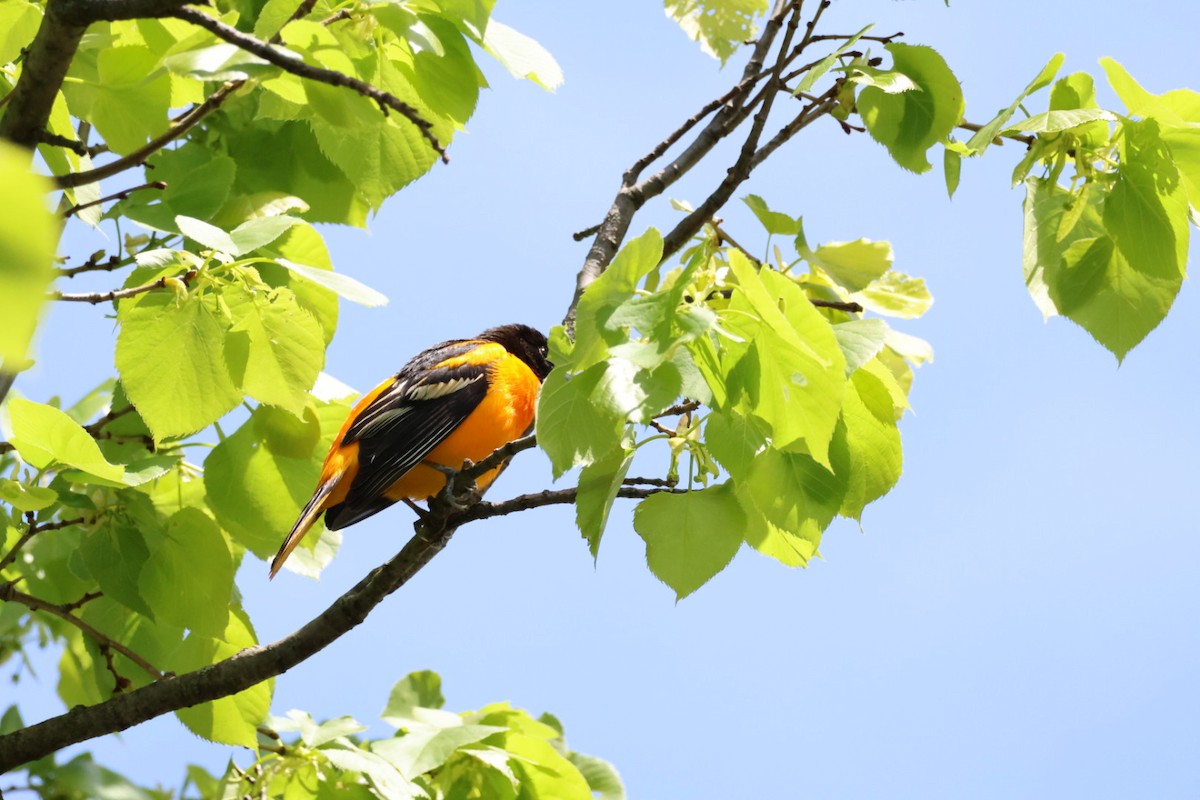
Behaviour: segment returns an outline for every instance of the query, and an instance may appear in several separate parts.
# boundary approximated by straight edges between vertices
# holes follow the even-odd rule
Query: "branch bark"
[[[429,516],[416,523],[417,532],[395,557],[373,571],[306,625],[273,643],[248,648],[219,663],[182,675],[167,675],[155,682],[93,706],[79,706],[64,714],[0,737],[0,774],[70,745],[125,729],[173,711],[238,693],[284,672],[318,652],[361,623],[378,604],[408,581],[446,546],[458,528],[466,523],[527,509],[574,501],[574,489],[522,496],[498,503],[482,503],[461,509],[434,499]],[[534,446],[534,438],[529,436],[497,451],[480,463],[459,474],[473,478],[519,451]],[[670,489],[661,487],[622,487],[617,496],[639,498]]]

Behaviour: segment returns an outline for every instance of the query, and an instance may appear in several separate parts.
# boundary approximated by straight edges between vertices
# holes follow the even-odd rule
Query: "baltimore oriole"
[[[491,328],[471,339],[445,341],[420,353],[395,374],[362,397],[352,409],[326,456],[318,485],[269,567],[272,578],[323,511],[328,529],[340,529],[364,519],[401,500],[426,500],[444,489],[447,469],[461,469],[466,461],[477,462],[531,429],[539,387],[552,367],[547,358],[547,339],[532,327],[514,324]],[[501,466],[475,479],[479,490],[486,489],[502,470]]]

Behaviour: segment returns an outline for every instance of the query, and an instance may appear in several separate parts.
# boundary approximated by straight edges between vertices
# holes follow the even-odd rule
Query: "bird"
[[[433,497],[445,487],[448,473],[480,460],[532,429],[538,392],[551,367],[546,336],[528,325],[510,324],[487,329],[474,338],[449,340],[424,350],[364,396],[353,407],[328,451],[316,488],[271,563],[269,577],[273,578],[322,512],[328,529],[340,529],[368,518],[399,501],[421,501]],[[502,471],[504,464],[475,478],[478,491],[484,491]]]

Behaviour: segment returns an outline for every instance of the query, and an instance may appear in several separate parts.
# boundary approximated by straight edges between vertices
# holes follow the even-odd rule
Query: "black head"
[[[553,367],[548,358],[548,345],[546,337],[539,331],[523,324],[510,324],[488,329],[476,338],[483,340],[497,342],[528,365],[540,380],[544,380]]]

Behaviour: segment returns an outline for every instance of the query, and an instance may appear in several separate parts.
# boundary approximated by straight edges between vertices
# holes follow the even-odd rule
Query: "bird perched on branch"
[[[426,500],[444,488],[449,471],[461,469],[466,461],[477,462],[531,429],[539,387],[551,369],[545,336],[529,326],[516,324],[490,328],[474,338],[447,341],[421,352],[394,375],[361,398],[351,411],[327,454],[317,487],[270,565],[270,577],[274,576],[322,512],[328,529],[339,529],[358,522],[399,501]],[[485,490],[503,469],[503,465],[475,478],[480,491]]]

